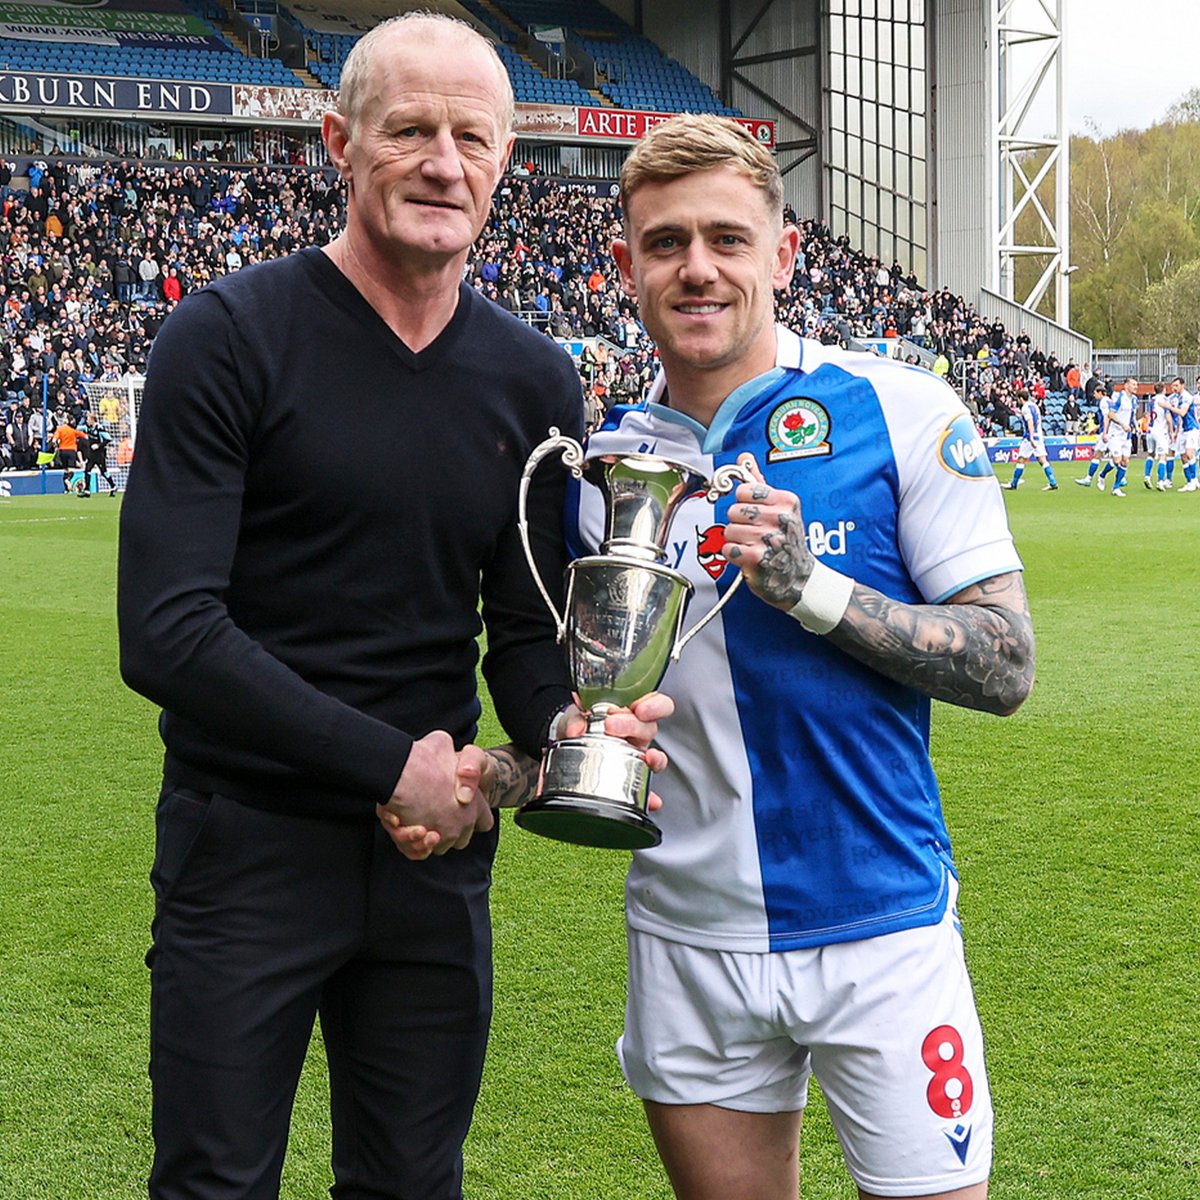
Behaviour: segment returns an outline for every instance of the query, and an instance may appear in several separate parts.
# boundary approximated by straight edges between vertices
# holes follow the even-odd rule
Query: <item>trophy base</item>
[[[643,849],[657,846],[661,841],[661,831],[648,816],[632,806],[577,796],[543,795],[524,805],[516,813],[514,819],[517,825],[531,832],[561,841],[601,848],[626,849]]]
[[[557,840],[602,848],[643,849],[660,844],[662,833],[646,814],[650,785],[649,771],[641,753],[625,742],[599,732],[590,731],[552,744],[546,753],[540,794],[517,811],[514,820],[519,827]],[[602,726],[602,716],[593,718]]]

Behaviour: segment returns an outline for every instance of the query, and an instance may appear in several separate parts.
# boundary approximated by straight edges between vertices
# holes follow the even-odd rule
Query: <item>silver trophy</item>
[[[552,428],[549,437],[535,448],[525,465],[519,492],[518,528],[534,580],[556,623],[559,643],[566,643],[572,684],[589,723],[584,733],[550,743],[543,764],[539,795],[519,809],[514,820],[523,828],[562,841],[608,848],[641,849],[659,844],[662,832],[646,814],[651,774],[638,749],[604,732],[605,717],[614,708],[627,706],[659,685],[667,668],[693,636],[718,613],[741,583],[741,574],[702,620],[684,634],[683,621],[693,588],[686,576],[665,565],[668,530],[682,500],[702,491],[710,502],[753,476],[739,464],[720,467],[710,482],[686,465],[651,454],[600,454],[585,458],[582,444]],[[606,536],[598,554],[577,559],[568,565],[564,615],[558,614],[533,557],[526,518],[526,500],[532,476],[543,459],[556,452],[575,478],[585,478],[602,490],[606,508]]]

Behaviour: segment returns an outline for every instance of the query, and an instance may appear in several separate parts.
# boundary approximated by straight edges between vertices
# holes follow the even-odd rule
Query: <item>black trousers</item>
[[[151,1060],[155,1154],[150,1184],[152,1200],[276,1200],[295,1091],[316,1016],[320,1019],[330,1072],[334,1186],[330,1194],[340,1200],[461,1200],[462,1152],[480,1082],[492,1001],[488,890],[496,833],[476,838],[468,849],[412,864],[397,851],[372,817],[349,822],[267,813],[227,798],[166,786],[158,804],[156,856],[151,878],[157,898],[151,951]]]
[[[94,470],[104,479],[109,479],[107,463],[107,448],[103,445],[93,447],[84,455],[84,465],[87,472]]]

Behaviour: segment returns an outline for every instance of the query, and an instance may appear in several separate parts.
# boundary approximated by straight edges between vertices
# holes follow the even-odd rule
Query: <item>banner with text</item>
[[[1048,460],[1052,462],[1063,462],[1090,461],[1095,455],[1095,438],[1078,439],[1059,436],[1052,436],[1045,439]],[[1021,439],[1014,437],[984,439],[990,462],[1002,464],[1016,462]]]
[[[577,113],[577,134],[582,137],[606,139],[631,142],[639,140],[652,128],[677,114],[598,108],[578,108]],[[775,144],[775,122],[766,119],[733,118],[748,129],[764,147],[773,148]]]
[[[149,80],[23,71],[0,71],[0,109],[177,114],[184,116],[228,116],[319,125],[323,114],[336,104],[336,93],[326,89],[291,88],[261,85]],[[513,130],[519,135],[574,140],[581,138],[632,143],[671,115],[625,110],[517,104]],[[739,119],[766,148],[774,147],[775,125],[771,120]],[[147,39],[138,45],[163,44],[159,39]],[[117,35],[126,45],[124,34]]]
[[[0,106],[21,110],[62,110],[74,112],[119,112],[215,116],[234,116],[232,90],[229,84],[197,83],[0,71]]]
[[[0,4],[0,25],[40,27],[86,31],[102,30],[115,31],[135,31],[180,34],[209,35],[213,31],[203,21],[182,11],[148,12],[90,8],[83,10],[67,6],[41,6],[26,4]]]
[[[109,30],[101,28],[82,28],[41,25],[17,25],[0,22],[0,37],[17,40],[142,49],[152,48],[195,49],[229,52],[230,46],[218,37],[205,34],[169,33],[147,30]]]

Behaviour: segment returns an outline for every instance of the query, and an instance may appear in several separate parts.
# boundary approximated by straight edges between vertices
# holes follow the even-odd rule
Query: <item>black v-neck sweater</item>
[[[314,814],[371,816],[399,779],[413,738],[443,728],[461,744],[474,738],[480,706],[475,685],[481,597],[487,643],[483,669],[500,720],[515,742],[536,753],[549,715],[570,697],[563,656],[521,552],[516,519],[519,479],[527,456],[552,426],[578,437],[582,410],[578,376],[564,351],[463,285],[454,317],[436,341],[417,354],[404,345],[321,251],[313,249],[238,272],[183,300],[154,342],[121,528],[118,605],[123,677],[161,707],[167,782],[215,791],[261,807]],[[530,523],[542,572],[557,601],[565,555],[561,534],[565,471],[546,463],[531,488]]]

